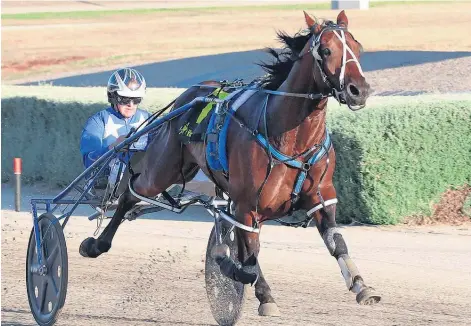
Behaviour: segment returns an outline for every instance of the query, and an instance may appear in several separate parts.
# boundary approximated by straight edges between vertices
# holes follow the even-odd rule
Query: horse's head
[[[351,110],[357,110],[363,108],[370,93],[370,86],[366,81],[359,60],[362,50],[362,46],[352,35],[348,30],[348,19],[344,11],[341,11],[337,18],[337,23],[329,22],[319,23],[304,11],[305,19],[312,35],[301,55],[311,53],[315,61],[314,66],[315,74],[320,74],[324,84],[320,87],[330,90],[340,103],[347,104]]]

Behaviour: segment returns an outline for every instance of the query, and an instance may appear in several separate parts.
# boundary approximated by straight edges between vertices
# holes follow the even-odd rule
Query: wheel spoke
[[[38,264],[38,257],[37,250],[35,250],[36,248],[36,242],[35,240],[32,244],[34,247],[34,249],[32,249],[30,264],[31,265],[33,266],[34,265]]]
[[[43,281],[39,295],[40,301],[39,299],[40,307],[39,306],[40,313],[42,313],[44,309],[44,307],[48,285],[48,282],[46,278],[43,278]]]
[[[52,269],[52,266],[59,251],[59,243],[56,243],[56,244],[53,250],[50,253],[48,258],[47,256],[47,262],[46,267],[47,265],[48,270]]]
[[[59,293],[59,291],[56,284],[55,280],[52,274],[50,273],[49,272],[48,277],[49,283],[51,283],[54,291],[55,296],[57,297]]]

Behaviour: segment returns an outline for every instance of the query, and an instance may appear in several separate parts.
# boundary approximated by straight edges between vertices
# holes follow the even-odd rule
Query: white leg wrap
[[[335,199],[330,199],[325,201],[323,206],[322,202],[321,204],[319,204],[308,211],[307,212],[306,214],[309,216],[310,216],[317,211],[324,207],[325,204],[325,207],[335,204],[338,202],[337,198],[333,198]]]
[[[328,228],[322,236],[325,243],[331,255],[335,252],[336,246],[336,244],[334,240],[334,234],[336,233],[341,234],[340,229],[336,227],[331,227],[333,228]]]
[[[340,267],[341,271],[342,274],[345,280],[347,288],[357,294],[360,290],[360,288],[356,289],[357,285],[355,284],[353,282],[356,276],[360,275],[358,270],[356,266],[348,255],[341,255],[338,259],[338,263]],[[355,285],[355,289],[354,286]]]

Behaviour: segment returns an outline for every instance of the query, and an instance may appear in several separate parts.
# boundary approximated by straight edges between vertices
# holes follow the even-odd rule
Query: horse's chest
[[[288,209],[291,202],[291,195],[294,188],[295,180],[297,175],[297,171],[282,164],[277,164],[272,170],[270,174],[259,184],[263,186],[260,196],[259,206],[263,209],[268,209],[276,211],[284,208]]]

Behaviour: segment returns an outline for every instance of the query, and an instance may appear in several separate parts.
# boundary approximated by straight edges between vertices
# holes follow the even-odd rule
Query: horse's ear
[[[305,18],[306,23],[308,27],[308,28],[312,28],[316,23],[315,19],[310,16],[309,14],[304,11],[303,11]]]
[[[305,18],[306,23],[308,27],[314,34],[318,34],[320,32],[321,28],[321,27],[316,21],[316,20],[307,13],[304,11],[303,11]]]
[[[337,25],[341,25],[346,28],[348,27],[348,19],[346,15],[344,10],[343,10],[338,14],[337,21]]]

